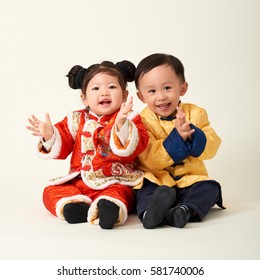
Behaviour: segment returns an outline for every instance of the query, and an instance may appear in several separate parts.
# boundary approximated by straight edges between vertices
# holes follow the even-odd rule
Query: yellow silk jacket
[[[192,140],[184,141],[178,133],[175,127],[175,119],[171,120],[166,120],[157,115],[147,107],[141,112],[142,121],[148,132],[149,138],[149,142],[146,150],[139,155],[139,163],[138,168],[144,172],[144,178],[159,185],[165,185],[172,187],[184,188],[196,182],[206,180],[214,180],[209,177],[205,166],[204,161],[214,157],[221,143],[221,139],[210,125],[206,110],[195,105],[180,103],[180,107],[185,111],[186,120],[191,122],[191,127],[196,130],[192,135]],[[142,187],[142,183],[135,187],[137,189]]]

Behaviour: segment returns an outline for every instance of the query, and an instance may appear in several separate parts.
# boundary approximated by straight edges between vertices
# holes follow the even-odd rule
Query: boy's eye
[[[152,93],[150,94],[157,92],[153,89],[151,89],[147,92],[150,93]]]
[[[168,91],[167,90],[171,89],[171,87],[170,86],[166,86],[165,85],[164,90]]]

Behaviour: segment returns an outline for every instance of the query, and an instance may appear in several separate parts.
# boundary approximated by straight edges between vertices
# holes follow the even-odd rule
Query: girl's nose
[[[104,96],[109,96],[110,94],[108,90],[104,90],[104,92],[103,90],[101,95]]]

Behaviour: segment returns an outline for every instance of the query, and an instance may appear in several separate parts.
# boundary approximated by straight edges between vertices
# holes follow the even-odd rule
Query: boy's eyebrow
[[[163,82],[162,85],[168,84],[172,84],[174,83],[170,80]],[[155,87],[155,85],[151,84],[152,85],[148,85],[144,87],[144,89],[151,88],[151,87]]]

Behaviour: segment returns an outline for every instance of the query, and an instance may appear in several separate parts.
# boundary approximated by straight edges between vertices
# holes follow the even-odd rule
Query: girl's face
[[[189,85],[185,82],[181,82],[180,80],[170,66],[163,65],[156,67],[139,78],[139,89],[137,93],[140,100],[144,103],[146,103],[150,110],[162,117],[166,117],[176,114],[176,109],[180,100],[180,96],[183,96],[186,92]]]
[[[120,107],[122,103],[126,101],[128,93],[128,91],[123,91],[120,85],[117,77],[104,73],[98,73],[90,80],[86,89],[86,96],[82,95],[82,99],[85,106],[89,106],[92,111],[97,115],[103,116],[104,115],[109,115],[117,111]]]

